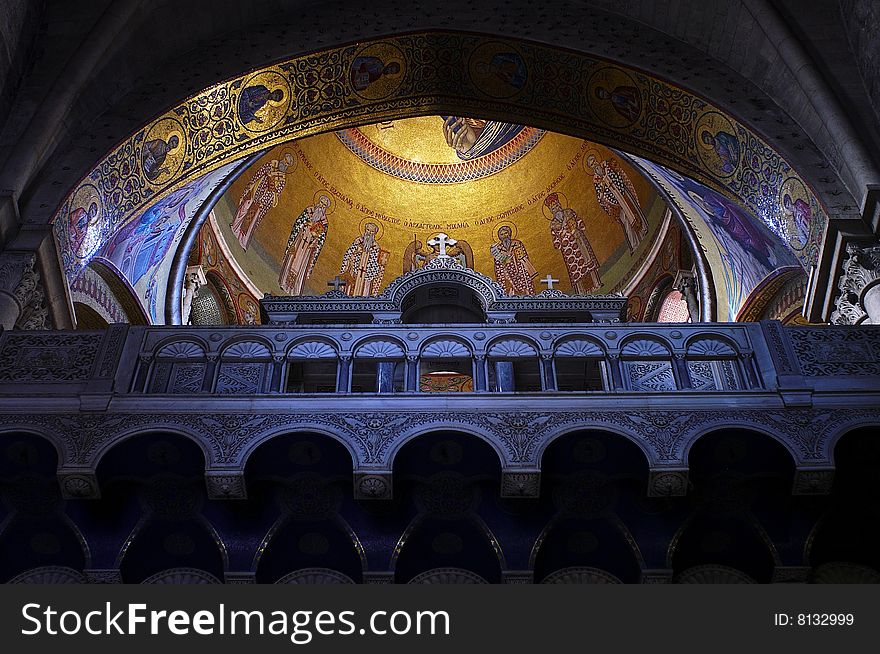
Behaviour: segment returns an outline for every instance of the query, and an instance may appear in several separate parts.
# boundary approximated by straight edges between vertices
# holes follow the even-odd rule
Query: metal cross
[[[333,287],[334,291],[340,291],[341,287],[347,286],[347,282],[342,279],[338,274],[334,279],[330,281],[327,285]]]
[[[456,245],[457,241],[446,234],[441,232],[436,236],[427,241],[427,244],[432,247],[439,246],[440,252],[439,257],[447,258],[446,250],[447,246],[452,246]]]
[[[546,278],[539,280],[541,284],[546,284],[548,290],[553,290],[553,285],[561,280],[553,278],[549,273]]]

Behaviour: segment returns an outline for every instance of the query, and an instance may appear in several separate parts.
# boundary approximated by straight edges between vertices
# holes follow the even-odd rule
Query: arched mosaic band
[[[697,96],[654,77],[589,56],[531,43],[498,40],[469,34],[433,33],[403,36],[346,46],[291,59],[212,86],[156,118],[114,149],[71,192],[54,217],[54,228],[65,273],[73,279],[116,231],[146,207],[206,173],[242,157],[289,140],[331,130],[383,120],[430,114],[462,115],[527,124],[597,141],[653,160],[726,192],[760,217],[792,249],[806,268],[816,261],[827,217],[809,186],[767,142],[733,118]]]

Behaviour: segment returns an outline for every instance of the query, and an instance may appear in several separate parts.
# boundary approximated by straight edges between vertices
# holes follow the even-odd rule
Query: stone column
[[[624,390],[622,371],[622,363],[619,354],[615,353],[608,355],[607,364],[609,369],[613,391]]]
[[[25,329],[44,329],[49,327],[48,311],[43,305],[44,296],[40,282],[39,273],[36,267],[36,256],[34,252],[8,251],[0,254],[0,324],[5,330],[17,327]]]
[[[850,242],[846,247],[848,257],[843,264],[843,273],[838,284],[841,294],[835,301],[835,309],[830,316],[830,322],[837,325],[856,324],[880,324],[880,244],[864,248]]]
[[[273,394],[282,393],[286,391],[286,380],[283,375],[284,366],[286,357],[284,353],[276,353],[272,355],[272,373],[268,393]]]
[[[473,354],[474,368],[474,388],[475,392],[487,392],[488,388],[486,365],[486,354]]]
[[[556,380],[553,368],[553,352],[545,352],[540,354],[540,361],[544,387],[543,387],[545,391],[556,391],[557,390]]]
[[[348,393],[349,389],[349,383],[352,360],[351,354],[339,355],[339,369],[337,385],[337,393]]]
[[[406,356],[405,387],[406,392],[414,393],[419,391],[419,356],[414,354],[410,354]]]
[[[219,363],[219,353],[215,352],[209,352],[206,356],[207,360],[206,369],[201,392],[206,393],[210,393],[212,390],[216,373],[217,367]]]
[[[683,352],[678,352],[673,355],[672,363],[674,376],[678,389],[688,389],[692,388],[686,358],[686,354]]]
[[[497,392],[511,392],[515,391],[515,383],[513,362],[509,361],[495,361]]]
[[[379,361],[377,367],[377,392],[382,393],[393,393],[395,361]]]

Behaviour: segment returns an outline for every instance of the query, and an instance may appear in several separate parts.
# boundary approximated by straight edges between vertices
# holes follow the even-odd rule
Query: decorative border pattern
[[[491,40],[521,59],[525,76],[500,96],[494,79],[474,73],[485,38],[468,34],[436,32],[376,40],[305,55],[215,85],[176,106],[114,148],[69,194],[52,221],[65,274],[73,279],[112,235],[155,200],[164,198],[201,175],[250,154],[296,138],[373,121],[440,113],[492,116],[502,115],[510,122],[535,125],[582,137],[645,157],[723,191],[746,206],[780,235],[794,222],[783,207],[784,194],[802,202],[796,215],[810,217],[800,258],[807,265],[815,262],[827,221],[826,213],[806,183],[768,143],[703,99],[653,77],[599,59],[538,44],[496,39]],[[367,51],[397,53],[399,70],[392,83],[386,80],[376,86],[355,74]],[[273,106],[258,125],[253,120],[253,90],[258,83],[283,90],[283,111]],[[715,144],[711,153],[701,134],[708,129],[717,135],[724,133],[728,146]],[[630,102],[621,105],[619,88],[625,90]]]
[[[539,142],[545,131],[526,126],[516,137],[499,149],[474,159],[455,163],[423,163],[407,160],[386,151],[374,143],[356,128],[338,131],[335,135],[349,150],[367,164],[379,171],[403,180],[427,184],[449,184],[473,181],[484,178],[501,171],[521,159]]]

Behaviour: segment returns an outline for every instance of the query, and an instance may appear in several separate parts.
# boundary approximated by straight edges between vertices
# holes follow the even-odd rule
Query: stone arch
[[[671,149],[667,152],[649,148],[626,128],[615,128],[593,116],[595,109],[588,113],[581,112],[576,121],[570,116],[554,116],[553,111],[560,112],[566,105],[547,98],[549,113],[540,111],[541,107],[533,107],[530,103],[517,104],[518,98],[529,97],[533,103],[535,94],[514,94],[505,105],[505,118],[533,123],[539,127],[545,127],[580,136],[593,138],[607,145],[634,151],[638,154],[649,155],[663,163],[718,187],[737,197],[754,211],[758,209],[750,190],[732,186],[724,180],[725,175],[714,173],[696,157],[688,158]],[[248,142],[251,137],[243,124],[237,124],[232,104],[228,108],[216,113],[216,120],[226,121],[223,138],[232,138],[233,133],[248,135],[234,147],[192,149],[194,160],[184,167],[192,172],[186,175],[194,175],[217,168],[250,153],[257,148]],[[181,184],[187,178],[179,176],[161,180],[149,179],[143,173],[137,154],[140,149],[132,142],[126,141],[114,150],[109,157],[126,163],[136,175],[144,177],[143,183],[135,188],[156,189],[149,199],[160,198]],[[452,32],[444,34],[430,33],[420,35],[420,41],[411,36],[390,36],[378,41],[401,51],[431,45],[435,47],[451,47],[450,42],[467,41],[476,48],[486,37]],[[536,69],[541,71],[541,66],[558,66],[561,52],[533,41],[514,41],[504,37],[505,44]],[[145,205],[144,198],[134,193],[129,197],[114,199],[117,190],[111,183],[107,188],[106,204],[113,204],[121,216],[120,223]],[[291,120],[279,122],[259,137],[259,149],[287,140],[296,128],[299,116]],[[465,91],[461,97],[445,99],[443,105],[433,109],[452,113],[483,108],[485,101],[480,97],[468,97]],[[584,75],[586,80],[594,67],[613,68],[620,65],[586,56],[584,52],[568,52],[566,66],[587,66]],[[63,229],[59,228],[66,271],[73,275],[90,256],[66,251]],[[222,88],[224,93],[231,89],[232,97],[237,97],[237,90],[250,75],[244,75],[237,79],[220,83],[202,92],[206,97]],[[376,103],[359,101],[349,110],[352,124],[363,121],[363,115],[375,111]],[[723,116],[732,125],[736,125],[761,144],[764,140],[752,133],[743,123],[708,103],[708,108]],[[396,110],[388,109],[386,100],[385,109],[402,117],[424,113],[421,107],[404,103]],[[321,131],[322,125],[315,119],[315,111],[318,115],[326,109],[322,107],[309,112],[309,120],[316,126],[295,132],[300,137]],[[72,208],[69,202],[62,205],[57,216],[56,225],[64,225],[66,214]],[[265,69],[267,73],[281,75],[287,62],[281,62]],[[343,61],[354,56],[356,48],[338,48]],[[156,120],[178,120],[178,114],[173,110]],[[399,89],[395,96],[395,102],[406,100],[407,89]],[[620,73],[631,77],[638,72],[625,67],[619,69]],[[769,145],[767,151],[782,164],[786,163]],[[486,105],[483,112],[490,118],[498,111]],[[658,79],[652,79],[649,73],[646,78],[664,88],[666,83]],[[817,200],[811,196],[817,215],[822,212]],[[321,53],[307,59],[312,62],[321,62]],[[685,98],[695,99],[689,92],[683,91]],[[417,67],[417,58],[413,58],[411,66]],[[423,82],[431,87],[430,77]],[[688,133],[689,140],[693,142],[692,134]],[[691,130],[698,129],[695,122]],[[347,89],[341,88],[339,92],[344,93]],[[528,84],[535,83],[529,77]],[[442,89],[448,92],[448,84]],[[75,197],[75,190],[69,197]]]
[[[462,267],[454,267],[444,268],[435,263],[434,266],[416,269],[402,275],[393,280],[386,289],[384,294],[394,306],[404,308],[406,300],[419,288],[432,284],[450,284],[466,288],[474,292],[475,296],[479,301],[484,315],[492,305],[504,296],[503,290],[494,280],[474,270]]]
[[[803,462],[803,458],[785,437],[763,425],[743,419],[739,417],[727,418],[721,416],[716,423],[709,425],[704,425],[687,435],[683,439],[680,446],[682,461],[688,464],[691,450],[696,442],[705,437],[717,432],[732,429],[742,429],[771,439],[783,447],[791,456],[793,465],[797,466]]]
[[[646,466],[650,468],[658,462],[659,458],[656,452],[652,451],[639,435],[619,426],[596,421],[585,421],[569,424],[550,432],[535,448],[535,462],[540,468],[545,451],[555,442],[565,436],[583,431],[598,432],[625,439],[637,447],[644,457]]]
[[[426,514],[422,514],[415,517],[408,525],[398,540],[390,559],[389,568],[393,573],[396,583],[491,583],[496,571],[503,574],[507,566],[504,555],[495,536],[483,520],[477,515],[462,517],[439,521]],[[408,545],[412,549],[414,538],[424,536],[424,532],[438,527],[441,523],[451,531],[456,531],[467,538],[472,538],[471,544],[482,551],[484,559],[481,563],[485,567],[486,577],[471,570],[459,567],[457,562],[439,567],[424,569],[429,563],[418,563],[413,566],[423,570],[413,573],[409,580],[404,580],[402,568],[414,565],[406,559],[411,558],[407,550]],[[419,579],[431,578],[434,571],[451,571],[455,580],[415,581]],[[473,560],[469,563],[474,567],[478,567]],[[402,555],[404,564],[400,566]]]
[[[839,424],[834,429],[828,437],[826,441],[825,449],[827,458],[834,463],[835,460],[835,451],[838,444],[842,439],[850,433],[858,429],[865,428],[880,428],[880,418],[874,416],[866,415],[849,419],[845,419]]]
[[[350,455],[353,469],[359,467],[362,459],[361,454],[354,446],[351,438],[344,434],[335,431],[322,424],[306,421],[299,423],[274,426],[258,433],[243,446],[237,458],[241,469],[244,470],[251,455],[262,445],[277,437],[298,433],[315,435],[328,438],[342,445]]]
[[[254,552],[250,567],[258,583],[293,584],[358,584],[367,566],[366,556],[360,539],[346,519],[340,513],[340,504],[343,500],[341,491],[334,483],[314,472],[292,477],[286,483],[306,483],[286,491],[284,485],[279,487],[279,500],[284,506]],[[280,498],[299,498],[304,489],[306,500],[291,506],[289,500]],[[311,509],[317,505],[317,512]]]
[[[0,437],[5,437],[17,434],[41,439],[54,448],[56,456],[56,467],[61,468],[72,456],[65,446],[65,440],[57,433],[44,426],[37,426],[32,424],[11,422],[0,427]]]
[[[210,443],[199,432],[187,428],[177,423],[165,422],[160,416],[156,416],[157,422],[152,422],[147,425],[139,425],[132,427],[124,427],[115,433],[114,437],[101,445],[90,457],[89,462],[93,470],[97,471],[102,461],[110,451],[136,437],[165,434],[181,437],[195,444],[201,452],[206,467],[210,467],[214,459],[214,454],[210,448]]]
[[[637,583],[645,564],[641,550],[626,525],[616,514],[589,516],[573,516],[560,513],[547,522],[535,541],[529,554],[529,567],[537,573],[543,572],[540,583]],[[571,552],[565,555],[568,565],[559,563],[559,550],[549,565],[544,560],[546,550],[557,545],[560,535],[569,529],[573,531],[566,540],[579,536],[591,536],[594,540],[588,545],[595,549],[584,552]],[[593,577],[594,581],[545,581],[558,575],[562,578],[580,573],[587,577]],[[604,577],[606,581],[599,581],[596,577]],[[591,562],[584,564],[584,558]],[[595,532],[601,535],[596,539]],[[599,560],[595,560],[597,552]]]
[[[706,561],[694,563],[683,569],[675,570],[675,579],[688,571],[705,568],[707,570],[718,568],[737,571],[741,575],[753,577],[760,582],[770,582],[773,567],[781,565],[779,554],[774,544],[762,526],[755,521],[746,524],[743,519],[733,520],[728,517],[724,522],[726,530],[735,532],[737,528],[746,526],[745,536],[755,539],[749,544],[756,547],[755,552],[766,557],[764,561],[738,559],[738,566],[711,560],[727,558],[716,554],[708,553],[702,557]],[[666,553],[666,568],[676,569],[675,560],[678,555],[684,535],[690,536],[689,531],[697,529],[693,525],[698,525],[705,516],[698,513],[692,513],[679,527],[670,541]],[[688,583],[744,583],[742,582],[705,581],[701,582],[694,581]],[[751,567],[754,574],[749,576],[742,567]],[[745,553],[737,548],[736,555],[745,557]]]
[[[428,426],[423,425],[414,427],[400,434],[394,442],[385,453],[385,461],[388,469],[392,469],[396,456],[405,445],[423,436],[439,432],[456,432],[466,436],[476,438],[488,445],[495,451],[502,469],[510,464],[507,453],[501,448],[494,436],[486,430],[474,425],[453,419],[448,419],[444,413],[442,420],[432,421]]]

